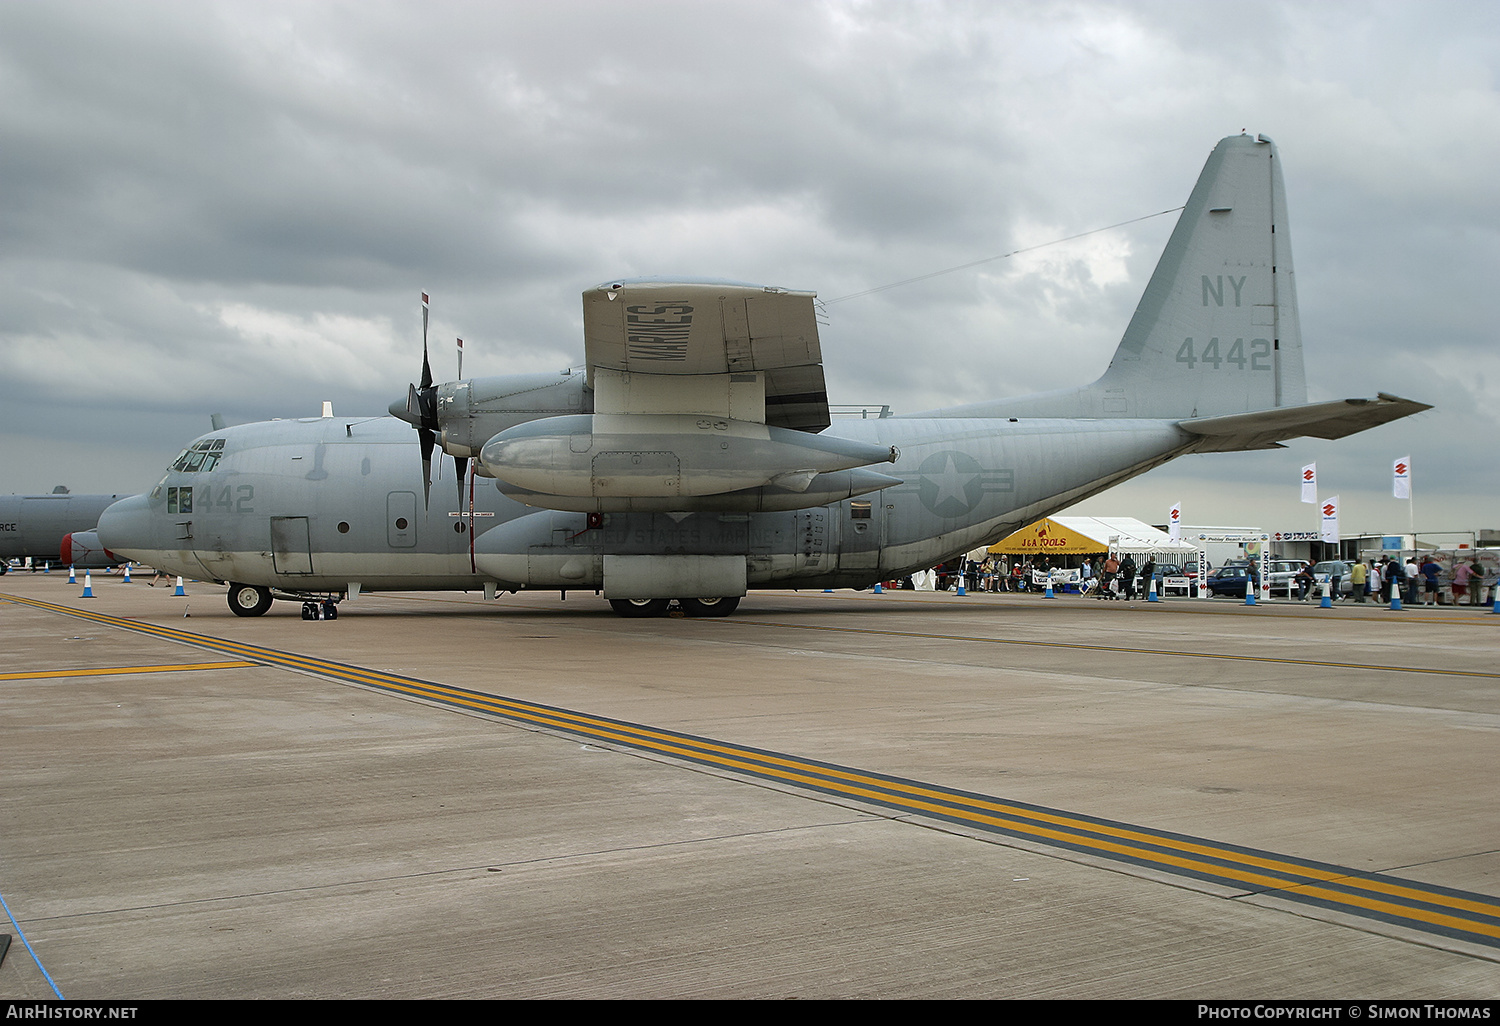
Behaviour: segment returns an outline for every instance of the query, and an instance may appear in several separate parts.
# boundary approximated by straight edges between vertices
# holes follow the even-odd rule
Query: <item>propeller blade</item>
[[[431,469],[432,453],[435,443],[435,436],[433,432],[424,428],[419,428],[419,437],[423,469],[424,505],[430,506]]]

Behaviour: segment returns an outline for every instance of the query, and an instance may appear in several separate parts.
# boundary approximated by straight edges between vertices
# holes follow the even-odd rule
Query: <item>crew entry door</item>
[[[273,563],[274,571],[279,574],[310,575],[313,571],[310,543],[309,518],[305,517],[271,517],[270,521]]]

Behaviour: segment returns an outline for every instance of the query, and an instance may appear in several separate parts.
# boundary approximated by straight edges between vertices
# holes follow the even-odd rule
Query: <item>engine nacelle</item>
[[[479,457],[491,475],[521,491],[537,495],[631,499],[699,497],[772,487],[793,494],[807,492],[819,475],[895,461],[900,455],[894,447],[814,434],[728,418],[690,414],[597,414],[590,416],[555,417],[517,425],[487,441]]]
[[[474,457],[489,439],[510,427],[544,417],[590,413],[593,407],[593,395],[586,387],[584,374],[566,372],[561,374],[544,373],[489,376],[444,383],[437,386],[435,397],[439,444],[449,455]],[[392,415],[411,421],[404,398],[391,404]]]
[[[814,508],[903,483],[898,479],[865,468],[815,475],[803,492],[773,485],[706,496],[686,498],[679,496],[567,496],[531,491],[503,481],[497,482],[498,491],[519,502],[536,507],[561,511],[611,513],[684,511],[736,513],[781,512]]]

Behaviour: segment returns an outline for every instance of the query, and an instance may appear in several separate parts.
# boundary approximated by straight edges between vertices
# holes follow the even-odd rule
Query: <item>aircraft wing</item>
[[[1376,398],[1356,398],[1273,409],[1259,412],[1182,420],[1178,426],[1202,439],[1193,452],[1237,451],[1280,447],[1280,441],[1297,437],[1336,439],[1430,409],[1430,405],[1379,392]]]
[[[812,293],[727,281],[650,279],[614,280],[584,292],[583,305],[588,383],[594,389],[596,414],[712,414],[772,426],[819,433],[831,424]]]

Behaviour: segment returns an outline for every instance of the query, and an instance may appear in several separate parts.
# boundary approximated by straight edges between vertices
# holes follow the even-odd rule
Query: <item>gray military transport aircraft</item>
[[[51,494],[0,496],[0,574],[6,573],[6,561],[15,558],[31,558],[34,564],[75,565],[81,569],[115,565],[123,560],[114,558],[100,546],[94,549],[76,548],[70,544],[76,533],[92,531],[104,510],[124,497],[119,494],[73,495],[60,484]]]
[[[624,616],[658,616],[676,600],[688,615],[727,616],[749,588],[863,587],[927,567],[974,548],[1184,454],[1272,448],[1293,437],[1339,438],[1431,407],[1391,395],[1308,404],[1280,160],[1270,139],[1240,134],[1214,148],[1105,374],[1088,386],[903,416],[831,423],[812,294],[726,281],[641,279],[607,282],[583,293],[586,372],[472,378],[433,385],[424,341],[423,377],[385,418],[312,418],[226,427],[195,440],[151,493],[112,505],[98,525],[105,546],[160,569],[229,584],[229,605],[237,615],[262,615],[276,597],[329,602],[374,590],[594,589]],[[430,497],[430,458],[436,443],[457,460],[458,502]]]

